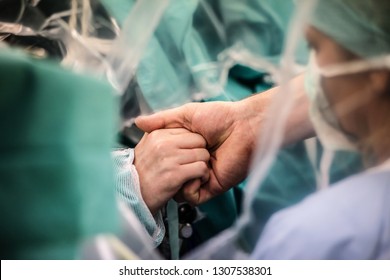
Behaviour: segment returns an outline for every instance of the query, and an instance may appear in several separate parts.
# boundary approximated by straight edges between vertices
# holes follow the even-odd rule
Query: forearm
[[[304,84],[304,74],[298,76],[291,81],[291,85],[293,89],[294,97],[294,104],[287,121],[286,126],[284,139],[283,144],[287,145],[315,136],[315,132],[309,117],[309,100],[305,91]]]
[[[292,87],[292,91],[294,95],[294,104],[286,123],[283,145],[287,145],[306,139],[315,135],[314,130],[309,118],[309,101],[305,93],[303,75],[300,75],[290,81],[289,87]],[[276,87],[260,94],[257,94],[240,102],[241,111],[244,112],[245,118],[249,121],[253,131],[257,131],[254,135],[256,140],[261,127],[267,119],[267,110],[278,93],[281,87]],[[255,145],[256,141],[255,139],[252,144]]]

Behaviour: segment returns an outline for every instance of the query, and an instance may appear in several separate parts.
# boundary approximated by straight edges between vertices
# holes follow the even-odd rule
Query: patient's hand
[[[209,177],[208,161],[210,157],[209,153],[206,149],[206,142],[203,137],[198,134],[190,132],[187,129],[178,128],[172,129],[156,130],[150,133],[146,133],[135,149],[135,161],[134,163],[139,175],[142,196],[153,215],[171,198],[179,191],[182,186],[190,184],[192,189],[198,189],[202,183],[208,181]]]

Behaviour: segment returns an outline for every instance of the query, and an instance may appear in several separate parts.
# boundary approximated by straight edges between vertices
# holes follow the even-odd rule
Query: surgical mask
[[[329,184],[329,170],[335,151],[358,151],[358,141],[354,139],[342,129],[336,115],[329,102],[322,87],[321,82],[321,78],[330,78],[344,75],[355,74],[376,69],[390,69],[390,55],[386,55],[380,56],[366,60],[361,60],[329,66],[325,68],[319,68],[315,60],[313,52],[310,59],[309,68],[305,77],[305,89],[308,96],[311,101],[310,106],[310,118],[318,137],[324,148],[324,153],[321,160],[320,167],[320,171],[317,175],[317,185],[319,189],[326,188]],[[357,91],[350,100],[347,100],[349,107],[348,111],[354,110],[367,102],[364,98],[371,98],[366,94],[361,94]],[[343,113],[349,113],[344,111]]]
[[[342,129],[338,120],[325,94],[321,84],[321,78],[330,78],[345,75],[355,74],[370,70],[381,69],[386,69],[390,70],[390,54],[382,55],[372,58],[364,60],[360,60],[328,66],[325,68],[319,68],[315,60],[314,53],[312,53],[310,58],[309,67],[305,77],[305,89],[308,96],[311,101],[310,110],[310,118],[316,132],[321,142],[326,149],[333,151],[343,150],[350,151],[357,151],[357,141],[349,135]],[[358,100],[349,100],[350,104],[355,103],[353,107],[361,106],[366,102],[363,97]],[[355,93],[357,96],[359,93]]]
[[[348,151],[357,151],[357,143],[348,135],[342,130],[338,120],[324,92],[321,82],[321,77],[323,77],[322,71],[318,66],[312,53],[310,60],[308,72],[306,72],[305,81],[305,89],[308,96],[311,101],[310,106],[310,119],[320,141],[326,150],[333,151],[345,150]]]

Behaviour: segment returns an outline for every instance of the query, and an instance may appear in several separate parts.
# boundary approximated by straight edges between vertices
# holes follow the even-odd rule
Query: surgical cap
[[[390,52],[390,1],[386,0],[318,0],[314,13],[310,21],[310,24],[329,36],[342,46],[353,53],[365,58],[376,56]]]

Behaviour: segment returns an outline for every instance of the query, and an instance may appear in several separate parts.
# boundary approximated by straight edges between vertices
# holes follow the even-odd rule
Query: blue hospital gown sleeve
[[[141,194],[138,174],[134,165],[133,166],[134,156],[134,149],[119,149],[113,151],[112,154],[114,163],[116,190],[119,196],[133,211],[145,228],[149,235],[152,239],[156,247],[162,242],[165,234],[165,229],[162,217],[161,210],[154,216],[152,215],[144,201]]]
[[[276,213],[267,224],[252,254],[252,259],[363,259],[385,259],[390,257],[390,172],[381,172],[383,173],[358,175],[343,181],[328,189],[310,196],[299,204]]]

